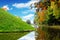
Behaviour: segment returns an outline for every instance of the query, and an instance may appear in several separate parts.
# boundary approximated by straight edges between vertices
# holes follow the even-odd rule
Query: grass
[[[19,16],[17,19],[17,17],[11,14],[7,11],[4,11],[4,10],[0,8],[0,32],[13,31],[25,31],[30,30],[34,30],[34,28],[30,25],[23,21],[22,20]]]

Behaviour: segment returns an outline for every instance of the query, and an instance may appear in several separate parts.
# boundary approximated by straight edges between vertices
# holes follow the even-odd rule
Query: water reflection
[[[0,40],[16,40],[21,37],[29,33],[30,32],[19,32],[17,33],[0,33]]]
[[[11,33],[0,33],[0,40],[35,40],[35,31],[31,32],[23,32],[13,33],[15,32]],[[25,36],[24,37],[24,35],[25,35]]]
[[[35,40],[35,31],[34,31],[32,32],[31,32],[28,34],[18,39],[19,40]]]

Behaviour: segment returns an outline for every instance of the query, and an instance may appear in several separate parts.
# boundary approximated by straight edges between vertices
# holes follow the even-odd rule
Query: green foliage
[[[60,20],[59,22],[60,18],[60,8],[57,8],[56,4],[55,7],[52,9],[49,5],[46,11],[45,9],[45,21],[43,22],[44,24],[53,25],[60,25]]]
[[[12,15],[8,12],[1,9],[0,10],[0,31],[23,31],[30,30],[34,30],[34,28],[30,25],[23,21],[22,20],[21,18],[17,18],[16,16]]]
[[[47,24],[50,25],[51,23],[52,25],[57,25],[57,24],[60,25],[60,7],[59,4],[60,4],[60,2],[57,1],[54,1],[52,2],[52,0],[51,1],[46,1],[45,3],[44,0],[39,1],[43,3],[43,7],[40,7],[41,8],[41,12],[44,11],[44,16],[43,17],[41,16],[41,14],[40,15],[41,17],[39,17],[39,14],[38,13],[39,13],[39,8],[38,7],[36,7],[38,10],[36,11],[35,15],[37,15],[35,16],[35,20],[37,24],[41,25],[40,24]],[[44,17],[44,21],[42,23],[40,19],[42,17],[43,18]],[[46,10],[44,8],[46,7]],[[40,4],[39,5],[41,6]],[[38,2],[39,3],[39,2]],[[43,9],[43,10],[42,9]]]

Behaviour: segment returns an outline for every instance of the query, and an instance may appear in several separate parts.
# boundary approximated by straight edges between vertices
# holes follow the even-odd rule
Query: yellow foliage
[[[46,6],[45,6],[41,9],[43,10],[47,10]]]
[[[42,22],[45,20],[45,14],[43,10],[42,12],[38,12],[38,13],[39,18],[40,16],[39,21]]]
[[[52,2],[53,1],[54,2],[56,0],[49,0]]]
[[[54,6],[55,2],[52,1],[51,4],[51,8],[53,9],[55,5]]]
[[[44,0],[45,3],[47,0]]]
[[[38,16],[40,17],[41,12],[38,12]]]
[[[60,3],[60,0],[59,1]]]
[[[44,16],[44,11],[42,11],[41,14],[41,16]]]
[[[40,7],[44,6],[43,5],[42,1],[40,4]]]

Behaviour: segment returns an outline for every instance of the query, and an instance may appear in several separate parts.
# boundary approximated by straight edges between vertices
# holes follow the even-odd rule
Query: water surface
[[[19,40],[35,40],[35,31],[34,31],[32,32],[31,32],[24,36],[18,39]]]
[[[18,33],[0,33],[0,40],[16,40],[21,37],[29,33],[30,32],[20,32]]]
[[[0,40],[35,40],[35,32],[34,31],[32,32],[24,32],[12,33],[0,33]]]

